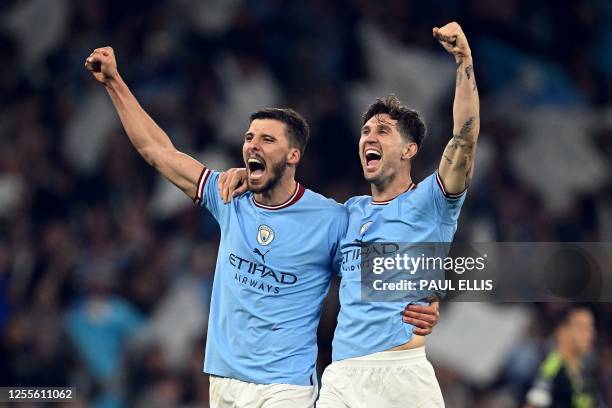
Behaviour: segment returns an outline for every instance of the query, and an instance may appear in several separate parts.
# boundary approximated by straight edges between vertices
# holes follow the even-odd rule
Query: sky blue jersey
[[[204,372],[254,383],[267,384],[280,383],[311,386],[316,379],[317,344],[316,335],[323,301],[328,291],[332,270],[338,267],[333,265],[338,244],[346,231],[348,216],[344,206],[304,188],[299,182],[295,193],[286,203],[273,207],[265,206],[256,202],[251,191],[235,198],[229,204],[224,204],[217,190],[218,172],[204,169],[198,182],[196,201],[208,209],[220,225],[221,236],[212,292],[204,366]]]
[[[400,313],[407,303],[389,302],[366,302],[361,300],[361,242],[451,242],[455,233],[460,210],[466,194],[454,195],[446,193],[436,171],[417,185],[412,185],[408,191],[389,201],[383,202],[372,201],[372,196],[359,196],[350,198],[345,205],[349,212],[349,223],[346,236],[342,240],[337,257],[341,259],[340,310],[332,346],[332,357],[334,361],[366,355],[386,350],[405,343],[411,339],[413,326],[403,323]]]

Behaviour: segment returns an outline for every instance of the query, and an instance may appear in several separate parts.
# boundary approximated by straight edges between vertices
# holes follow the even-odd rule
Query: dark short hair
[[[585,311],[591,314],[593,313],[591,309],[587,304],[579,303],[573,303],[564,307],[557,313],[556,318],[556,323],[557,327],[565,326],[569,323],[574,314],[581,311]]]
[[[391,94],[384,98],[379,98],[369,106],[367,110],[362,117],[362,126],[373,117],[380,114],[388,114],[392,119],[397,120],[398,128],[401,136],[407,140],[413,141],[420,149],[427,132],[426,126],[420,113],[401,104],[400,100],[396,96]]]
[[[304,117],[294,110],[287,108],[266,108],[257,111],[251,114],[250,119],[251,122],[257,119],[272,119],[280,121],[286,125],[286,132],[291,146],[299,149],[303,155],[309,140],[309,126]]]

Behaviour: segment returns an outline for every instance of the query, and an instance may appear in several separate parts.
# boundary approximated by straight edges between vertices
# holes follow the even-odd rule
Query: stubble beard
[[[268,181],[264,184],[260,186],[254,186],[247,180],[248,189],[254,193],[265,193],[275,188],[283,176],[286,171],[288,166],[286,162],[280,162],[270,167],[270,177]]]

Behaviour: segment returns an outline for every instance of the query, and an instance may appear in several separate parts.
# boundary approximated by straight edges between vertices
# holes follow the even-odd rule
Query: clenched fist
[[[454,55],[457,63],[459,63],[465,58],[471,58],[471,51],[465,35],[460,25],[455,22],[451,22],[440,28],[436,27],[433,28],[433,35],[442,45],[447,51]]]
[[[85,61],[85,66],[99,82],[105,84],[109,81],[117,78],[118,74],[116,61],[113,49],[108,46],[106,47],[98,48],[93,51]]]

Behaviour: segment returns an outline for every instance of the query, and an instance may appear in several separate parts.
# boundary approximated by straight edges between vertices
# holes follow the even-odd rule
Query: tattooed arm
[[[453,107],[453,135],[446,147],[439,166],[439,175],[447,193],[452,194],[458,194],[464,191],[470,184],[474,168],[474,161],[476,145],[479,133],[480,124],[479,111],[479,98],[474,73],[471,52],[466,37],[458,23],[452,22],[441,28],[433,28],[433,36],[443,45],[446,50],[454,55],[457,65],[457,69],[455,95]]]

